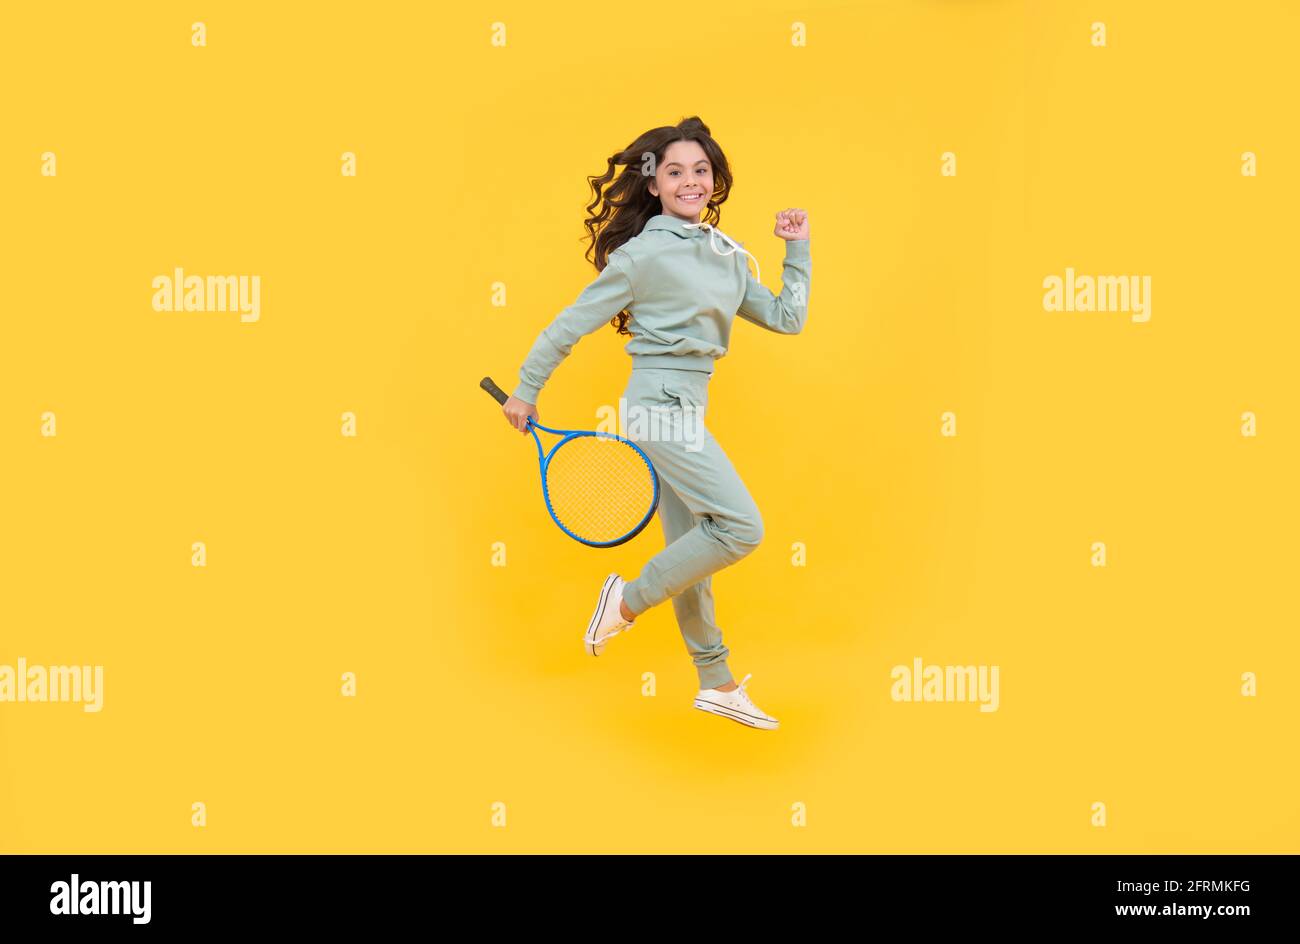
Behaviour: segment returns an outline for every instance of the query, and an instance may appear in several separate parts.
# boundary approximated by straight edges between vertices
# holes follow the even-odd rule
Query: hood
[[[720,230],[706,222],[689,223],[669,214],[658,214],[647,221],[643,228],[643,233],[655,230],[667,230],[684,239],[692,239],[703,238],[707,230],[710,248],[716,255],[729,256],[738,251],[753,260],[756,272],[756,277],[761,283],[761,273],[757,259],[742,246]],[[723,242],[723,249],[718,245],[718,236]],[[729,245],[730,249],[724,249]]]

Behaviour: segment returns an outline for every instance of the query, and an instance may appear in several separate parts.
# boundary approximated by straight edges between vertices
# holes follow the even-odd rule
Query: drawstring
[[[756,270],[756,279],[761,282],[761,273],[757,258],[733,241],[730,237],[706,222],[682,224],[684,229],[696,228],[709,231],[710,247],[714,253],[723,256],[728,256],[733,254],[738,250],[753,260]],[[730,252],[720,251],[715,243],[715,234],[721,236],[725,242],[733,247]]]

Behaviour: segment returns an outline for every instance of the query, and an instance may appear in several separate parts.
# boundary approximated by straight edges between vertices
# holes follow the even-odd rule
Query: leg
[[[696,520],[693,526],[647,562],[639,576],[624,587],[623,598],[636,615],[683,591],[752,552],[762,540],[763,526],[759,510],[721,446],[706,429],[701,450],[687,450],[682,442],[652,441],[641,443],[661,476]]]
[[[701,688],[714,688],[728,684],[733,680],[726,661],[729,653],[714,617],[714,602],[710,576],[698,581],[672,597],[677,622],[687,649],[697,669]],[[661,479],[661,500],[659,514],[667,547],[698,524],[694,516],[669,483]]]

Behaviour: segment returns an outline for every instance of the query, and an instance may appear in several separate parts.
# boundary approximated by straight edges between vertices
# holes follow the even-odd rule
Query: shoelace
[[[747,706],[751,709],[756,716],[764,717],[768,717],[765,712],[758,708],[749,697],[745,690],[745,686],[752,676],[752,673],[748,673],[738,685],[738,687],[728,692],[723,692],[720,694],[731,696],[736,696]]]
[[[614,625],[616,626],[604,635],[598,638],[592,638],[587,641],[591,644],[598,646],[602,645],[613,636],[630,629],[634,627],[634,623],[623,621],[620,616],[620,623]]]
[[[715,254],[722,256],[729,256],[739,251],[754,261],[756,272],[756,279],[761,282],[761,270],[755,257],[720,230],[706,222],[682,224],[684,229],[697,228],[701,230],[707,230],[709,234],[710,247]],[[728,252],[720,251],[715,243],[715,234],[720,236],[733,248]]]
[[[754,704],[745,690],[745,686],[753,674],[749,672],[738,685],[737,689],[734,691],[743,701],[757,712],[761,713]]]

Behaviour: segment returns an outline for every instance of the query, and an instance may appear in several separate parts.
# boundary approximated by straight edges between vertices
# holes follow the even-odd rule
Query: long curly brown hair
[[[727,199],[732,183],[732,177],[726,157],[700,118],[692,115],[675,125],[658,127],[643,133],[625,148],[609,157],[606,172],[600,176],[588,176],[594,199],[586,208],[590,215],[584,222],[590,241],[585,257],[601,272],[606,266],[609,253],[640,233],[648,219],[663,212],[660,199],[649,192],[648,187],[670,144],[680,141],[696,141],[712,165],[714,190],[701,217],[702,221],[717,226],[720,220],[720,207]],[[619,334],[630,335],[627,325],[631,315],[625,308],[610,321]],[[616,178],[616,168],[625,168]]]

